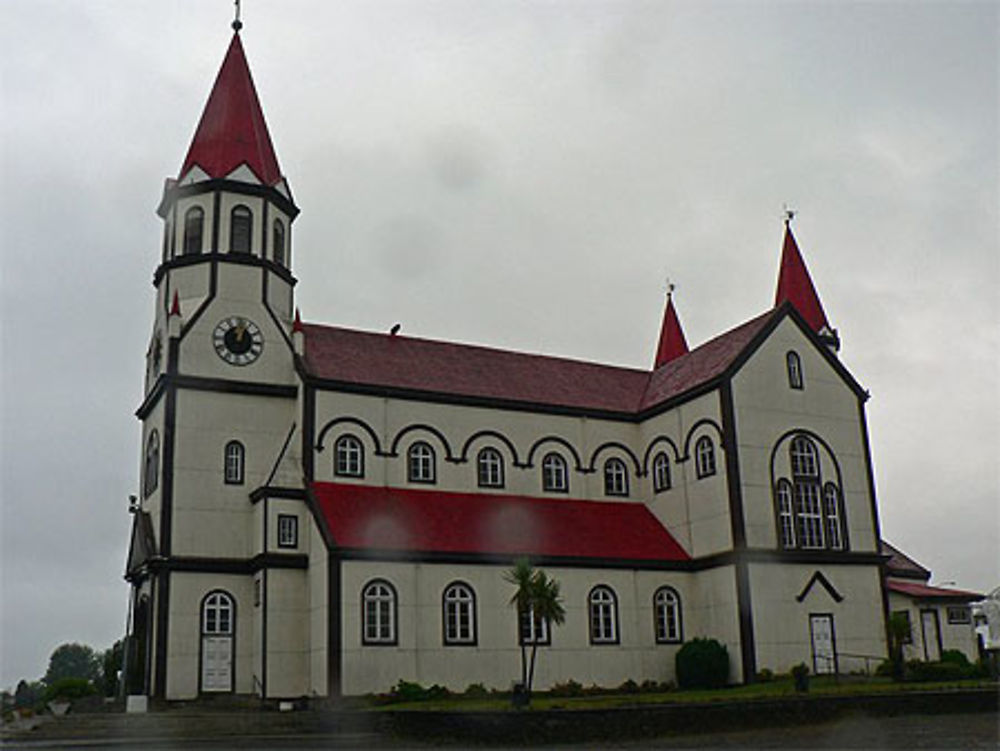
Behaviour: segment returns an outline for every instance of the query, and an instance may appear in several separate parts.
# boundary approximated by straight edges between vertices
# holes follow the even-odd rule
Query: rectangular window
[[[900,610],[898,611],[893,611],[892,616],[901,616],[906,624],[906,632],[902,642],[904,644],[912,644],[912,629],[909,610]]]
[[[965,606],[949,606],[947,609],[947,622],[950,624],[971,624],[971,612],[969,607]]]
[[[279,514],[278,519],[278,548],[295,548],[298,544],[298,516]]]
[[[824,547],[823,528],[823,519],[821,513],[819,485],[813,483],[797,482],[794,487],[796,508],[798,521],[798,535],[801,547],[805,549],[820,549]]]

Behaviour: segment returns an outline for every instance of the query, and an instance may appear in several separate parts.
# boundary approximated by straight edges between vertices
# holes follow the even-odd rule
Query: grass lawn
[[[544,693],[534,693],[529,711],[560,709],[573,710],[603,709],[656,704],[689,704],[770,699],[805,695],[796,693],[792,678],[779,678],[772,681],[714,690],[674,691],[659,693],[613,693],[574,697],[552,697]],[[853,676],[842,676],[839,681],[831,676],[810,676],[809,696],[859,695],[917,691],[934,691],[991,687],[997,689],[996,682],[974,679],[947,682],[897,683],[888,678],[861,678]],[[501,695],[481,698],[450,697],[446,699],[407,702],[370,706],[373,711],[415,710],[420,711],[513,711],[509,696]]]

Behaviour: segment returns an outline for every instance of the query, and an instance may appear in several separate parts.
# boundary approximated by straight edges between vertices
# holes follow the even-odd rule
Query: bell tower
[[[263,637],[244,616],[254,612],[252,591],[261,575],[261,509],[254,494],[274,479],[276,463],[287,451],[296,423],[297,379],[292,338],[295,278],[292,272],[292,225],[299,212],[278,162],[245,55],[238,22],[177,177],[167,179],[157,211],[164,223],[161,254],[153,279],[156,295],[153,329],[148,350],[144,399],[136,413],[142,423],[141,484],[126,575],[133,588],[129,692],[163,698],[214,692],[251,693],[253,678],[264,672],[234,645],[257,645]],[[212,612],[211,632],[199,633],[197,612]],[[189,644],[199,645],[192,658]]]

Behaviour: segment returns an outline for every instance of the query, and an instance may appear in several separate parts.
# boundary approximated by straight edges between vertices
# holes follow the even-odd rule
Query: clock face
[[[222,320],[215,328],[213,335],[213,342],[215,350],[219,356],[229,364],[240,366],[252,363],[260,356],[263,348],[263,336],[258,326],[248,319],[237,316],[232,316]]]

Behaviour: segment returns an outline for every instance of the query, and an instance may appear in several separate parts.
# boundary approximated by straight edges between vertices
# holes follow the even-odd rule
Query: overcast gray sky
[[[771,307],[779,257],[784,202],[800,211],[794,228],[828,316],[843,338],[842,359],[872,395],[868,412],[884,536],[934,571],[934,580],[985,591],[1000,584],[998,318],[998,3],[648,2],[245,0],[243,39],[281,165],[302,210],[293,234],[298,301],[306,320],[385,330],[399,320],[407,333],[649,368],[653,357],[667,276],[678,285],[675,300],[692,347]],[[2,0],[0,7],[2,169],[0,175],[2,445],[0,449],[0,688],[42,675],[53,647],[68,640],[106,648],[124,630],[126,589],[121,579],[130,520],[126,499],[138,486],[139,405],[162,228],[154,212],[164,178],[176,175],[228,43],[233,4],[227,0]]]

